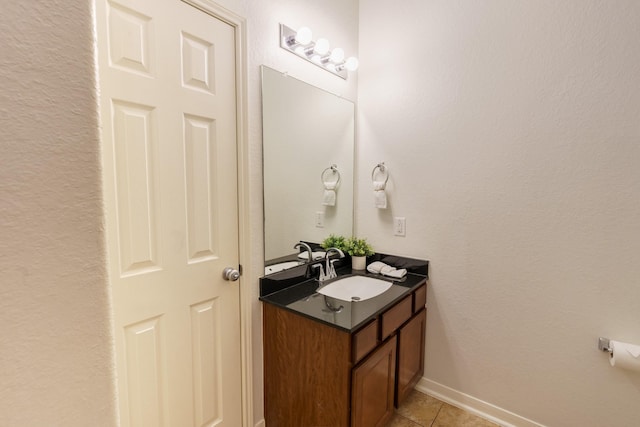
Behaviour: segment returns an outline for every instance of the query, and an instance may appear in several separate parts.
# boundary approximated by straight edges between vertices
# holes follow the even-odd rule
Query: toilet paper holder
[[[610,346],[610,339],[606,338],[600,337],[598,341],[598,349],[604,352],[607,352],[611,354],[613,353],[613,351]]]

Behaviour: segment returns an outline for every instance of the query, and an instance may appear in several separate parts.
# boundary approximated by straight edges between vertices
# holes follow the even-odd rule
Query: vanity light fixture
[[[301,27],[297,31],[283,24],[280,24],[280,46],[284,49],[344,79],[347,79],[348,71],[355,71],[359,65],[357,58],[351,56],[345,60],[345,54],[344,50],[338,47],[331,50],[328,39],[320,38],[314,42],[311,30],[307,27]]]

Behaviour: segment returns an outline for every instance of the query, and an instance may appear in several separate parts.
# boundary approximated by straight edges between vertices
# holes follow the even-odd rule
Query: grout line
[[[440,406],[436,415],[431,422],[430,426],[428,427],[433,427],[433,426],[441,411],[445,403],[441,402]]]
[[[413,425],[415,425],[419,427],[421,427],[420,424],[411,419],[400,414],[396,413],[396,416],[402,418],[406,420]]]

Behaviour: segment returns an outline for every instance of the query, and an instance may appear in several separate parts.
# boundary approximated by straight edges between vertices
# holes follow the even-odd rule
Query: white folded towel
[[[325,189],[323,195],[322,205],[329,206],[335,206],[336,202],[336,190],[337,182],[324,182]]]
[[[382,272],[383,275],[394,278],[398,279],[402,278],[407,274],[407,270],[405,269],[397,269],[393,268],[393,270],[388,272]]]
[[[375,261],[366,266],[366,268],[370,273],[379,274],[381,269],[385,264],[379,261]]]
[[[368,265],[367,269],[370,273],[379,274],[390,277],[399,279],[403,277],[407,274],[407,269],[397,269],[384,263],[380,261],[375,261]]]
[[[375,274],[384,274],[385,272],[389,272],[393,270],[395,270],[395,268],[388,265],[379,261],[375,261],[368,265],[367,268],[368,271]]]
[[[386,181],[374,181],[373,184],[375,203],[375,207],[381,209],[387,209],[387,199],[385,189],[386,185]]]

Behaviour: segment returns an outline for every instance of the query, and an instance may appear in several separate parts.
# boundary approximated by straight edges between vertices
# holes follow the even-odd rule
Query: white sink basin
[[[295,267],[304,263],[296,261],[286,261],[288,262],[284,262],[267,266],[265,268],[265,275],[266,275],[278,272]]]
[[[363,301],[374,297],[388,290],[393,284],[387,281],[365,276],[360,276],[356,275],[337,280],[319,289],[318,293],[334,298],[346,301]]]

